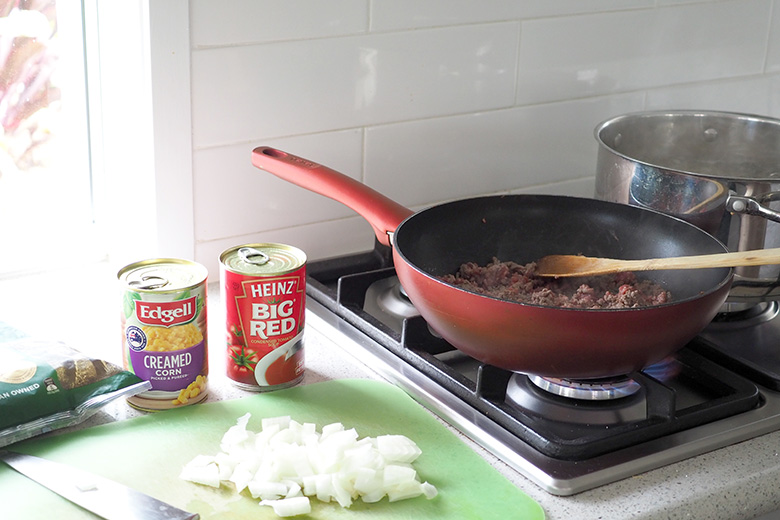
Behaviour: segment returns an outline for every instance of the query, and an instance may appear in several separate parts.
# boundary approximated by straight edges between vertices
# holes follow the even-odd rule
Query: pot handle
[[[348,176],[324,166],[271,147],[258,147],[252,151],[252,164],[284,180],[342,203],[364,217],[373,228],[379,243],[390,246],[390,236],[405,219],[413,214],[412,211]]]
[[[733,213],[755,216],[759,216],[771,221],[780,223],[780,213],[774,211],[767,208],[754,198],[745,196],[737,195],[731,192],[726,202],[726,209]]]

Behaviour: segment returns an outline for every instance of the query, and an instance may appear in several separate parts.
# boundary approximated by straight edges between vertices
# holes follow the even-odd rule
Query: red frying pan
[[[478,360],[505,369],[543,376],[582,379],[622,375],[638,370],[662,359],[678,350],[705,328],[727,298],[733,275],[731,268],[652,272],[646,276],[672,291],[672,303],[636,309],[567,309],[523,304],[468,292],[439,280],[441,275],[453,273],[465,262],[488,263],[492,258],[524,264],[549,254],[572,254],[629,259],[720,253],[728,251],[721,242],[689,223],[651,210],[616,203],[573,197],[531,195],[482,196],[438,205],[415,213],[351,178],[326,167],[273,148],[259,147],[253,151],[252,161],[255,166],[302,187],[334,199],[355,210],[371,224],[380,242],[392,246],[395,270],[410,299],[428,324],[455,347]]]

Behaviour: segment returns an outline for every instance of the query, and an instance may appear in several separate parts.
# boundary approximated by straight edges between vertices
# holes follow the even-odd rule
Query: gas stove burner
[[[600,384],[595,382],[587,383],[515,374],[509,380],[505,400],[509,405],[551,420],[572,424],[593,425],[615,425],[644,420],[647,416],[647,406],[644,392],[639,384],[632,380],[615,383],[605,383],[616,388],[595,389]],[[629,393],[621,394],[622,399],[613,398],[620,392],[616,387],[622,385]],[[571,393],[584,393],[586,398],[571,398]],[[609,393],[614,397],[604,399]],[[573,392],[570,385],[575,385]],[[566,395],[560,396],[559,391]]]
[[[381,279],[371,284],[366,291],[364,305],[364,310],[395,330],[400,333],[404,319],[419,316],[419,313],[408,298],[396,276]]]
[[[629,378],[578,380],[529,376],[530,381],[543,390],[555,395],[571,399],[590,401],[604,401],[618,399],[634,394],[641,388],[640,384]]]
[[[384,311],[398,317],[405,318],[413,317],[419,314],[409,299],[404,289],[397,280],[388,279],[386,284],[380,284],[379,291],[377,298],[377,303]]]
[[[773,320],[780,312],[780,306],[777,301],[759,303],[738,311],[719,313],[708,327],[708,330],[731,330],[752,327]]]

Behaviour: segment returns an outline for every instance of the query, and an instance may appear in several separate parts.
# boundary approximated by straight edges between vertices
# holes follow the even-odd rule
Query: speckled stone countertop
[[[749,519],[780,509],[780,432],[772,433],[569,497],[557,497],[546,492],[461,434],[456,432],[464,442],[485,458],[493,467],[527,494],[541,504],[549,520],[658,519],[718,520]],[[383,379],[378,373],[351,356],[330,339],[329,331],[317,330],[323,323],[309,319],[305,338],[306,370],[303,384],[335,379],[352,378]],[[225,375],[224,316],[218,294],[218,284],[209,284],[209,349],[210,377],[208,401],[236,399],[251,394],[234,386]],[[111,404],[76,428],[84,428],[108,422],[128,419],[142,414],[122,400]]]

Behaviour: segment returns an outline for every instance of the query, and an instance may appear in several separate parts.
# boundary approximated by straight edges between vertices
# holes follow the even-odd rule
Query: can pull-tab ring
[[[270,257],[263,252],[253,248],[246,247],[238,249],[238,253],[239,255],[244,262],[255,265],[264,265],[270,261]]]
[[[168,280],[160,276],[154,275],[148,275],[142,277],[140,281],[131,281],[127,284],[129,285],[142,290],[149,290],[158,289],[166,286],[169,282]]]

